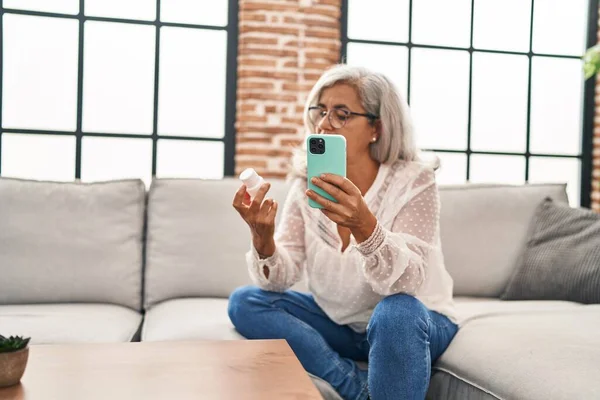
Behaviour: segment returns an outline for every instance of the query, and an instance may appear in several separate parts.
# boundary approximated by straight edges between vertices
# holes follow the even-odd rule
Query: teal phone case
[[[330,173],[346,177],[346,141],[344,137],[340,135],[324,134],[326,135],[309,135],[306,140],[307,152],[307,187],[320,195],[333,201],[337,202],[334,198],[318,187],[311,183],[311,178],[315,176],[319,177],[322,173]],[[313,154],[310,150],[310,138],[324,139],[325,143],[325,152],[322,154]],[[308,198],[309,206],[315,208],[323,208],[322,206],[311,199]]]

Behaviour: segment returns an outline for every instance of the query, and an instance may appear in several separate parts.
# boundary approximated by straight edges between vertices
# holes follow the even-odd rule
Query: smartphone
[[[307,178],[308,188],[314,191],[318,194],[333,201],[338,201],[320,188],[311,183],[311,178],[315,176],[319,177],[322,173],[330,173],[346,177],[346,141],[344,136],[333,134],[315,134],[307,136]],[[315,208],[324,208],[314,200],[309,199],[309,206]]]

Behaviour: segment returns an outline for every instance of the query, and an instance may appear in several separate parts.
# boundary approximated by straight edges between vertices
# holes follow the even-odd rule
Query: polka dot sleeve
[[[439,229],[439,195],[433,171],[428,170],[420,174],[410,187],[409,199],[396,217],[390,231],[378,225],[370,238],[356,246],[362,256],[362,265],[365,278],[375,292],[383,296],[399,293],[415,294],[424,280],[427,269],[427,257],[429,250],[438,245],[437,240]]]
[[[280,221],[275,233],[276,251],[270,258],[261,259],[258,253],[251,243],[251,250],[245,255],[250,275],[254,283],[265,290],[283,292],[300,280],[302,276],[305,263],[305,245],[304,222],[299,198],[304,191],[300,182],[296,181],[292,185],[284,204]],[[268,269],[268,278],[266,272]]]

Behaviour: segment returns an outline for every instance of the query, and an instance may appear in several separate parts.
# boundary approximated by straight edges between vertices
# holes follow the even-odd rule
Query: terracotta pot
[[[15,385],[20,381],[25,371],[28,359],[29,351],[29,347],[14,352],[0,353],[0,388]]]

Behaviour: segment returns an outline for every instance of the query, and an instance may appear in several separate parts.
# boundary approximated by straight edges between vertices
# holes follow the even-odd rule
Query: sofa
[[[243,340],[230,323],[227,313],[227,296],[237,287],[251,283],[243,256],[250,246],[248,229],[230,204],[240,181],[230,177],[221,180],[155,179],[148,191],[139,179],[92,183],[62,183],[0,178],[0,334],[32,336],[31,344],[102,342],[201,340]],[[564,184],[495,185],[468,184],[441,186],[441,234],[446,266],[454,281],[454,297],[461,320],[460,329],[450,346],[434,365],[427,399],[600,399],[600,305],[586,305],[565,301],[506,301],[499,298],[513,272],[525,244],[526,233],[536,207],[546,196],[564,204],[568,201]],[[287,190],[286,182],[272,179],[271,196],[283,203]],[[326,399],[340,399],[328,384],[313,376],[313,381]],[[294,289],[307,290],[302,281]]]

